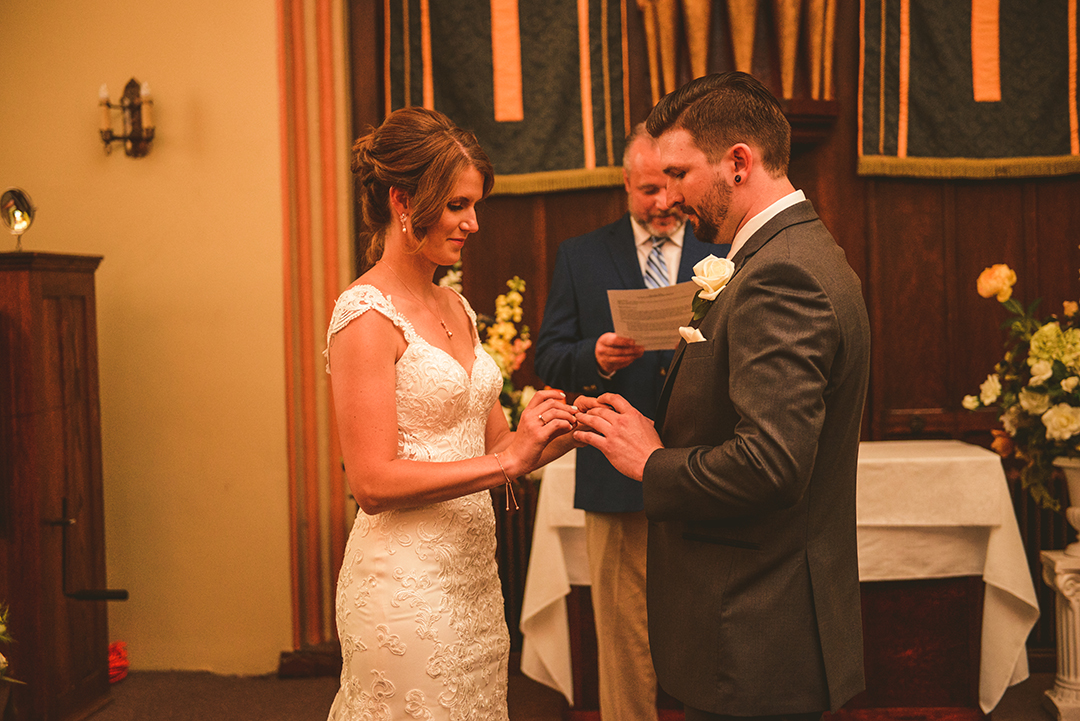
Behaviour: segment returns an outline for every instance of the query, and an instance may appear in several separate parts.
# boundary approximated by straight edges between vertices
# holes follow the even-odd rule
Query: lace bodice
[[[341,686],[329,715],[331,721],[412,718],[439,721],[506,721],[507,664],[509,645],[495,554],[495,521],[490,494],[485,491],[437,503],[370,515],[359,511],[346,547],[337,585],[336,617],[343,658]],[[501,372],[474,335],[474,360],[470,375],[453,356],[427,342],[395,307],[391,298],[368,284],[349,288],[338,298],[327,335],[327,373],[332,371],[329,352],[335,334],[366,311],[373,310],[388,318],[402,332],[408,345],[394,366],[399,458],[432,462],[460,460],[484,454],[486,421],[502,387]],[[475,313],[462,297],[464,308],[475,326]]]
[[[370,309],[385,316],[401,330],[409,346],[395,365],[399,458],[424,461],[471,458],[483,454],[484,429],[489,411],[497,401],[502,384],[498,366],[485,351],[474,333],[474,362],[470,376],[455,358],[427,341],[415,331],[410,321],[396,309],[390,296],[385,296],[373,285],[357,285],[345,291],[338,299],[327,334],[327,373],[331,372],[329,352],[334,335],[354,319]],[[464,297],[458,295],[474,326],[477,316]]]

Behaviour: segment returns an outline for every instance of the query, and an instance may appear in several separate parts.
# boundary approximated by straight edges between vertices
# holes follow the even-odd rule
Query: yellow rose
[[[1002,458],[1007,458],[1013,454],[1015,447],[1009,435],[1003,431],[994,429],[992,432],[994,439],[991,445],[992,450],[998,453]]]
[[[734,271],[734,264],[726,258],[718,258],[713,255],[709,255],[693,266],[694,274],[692,280],[703,289],[698,293],[698,297],[708,301],[714,300],[733,275]]]
[[[977,291],[983,298],[989,298],[996,295],[998,302],[1008,301],[1012,294],[1012,286],[1017,282],[1016,273],[1005,264],[996,264],[985,269],[977,279]]]

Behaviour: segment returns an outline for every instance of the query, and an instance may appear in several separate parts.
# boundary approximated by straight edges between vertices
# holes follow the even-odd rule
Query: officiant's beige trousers
[[[600,709],[602,721],[649,721],[657,718],[656,701],[657,683],[649,649],[646,604],[646,588],[647,520],[644,512],[628,513],[602,513],[586,512],[586,541],[591,580],[591,595],[597,635]]]

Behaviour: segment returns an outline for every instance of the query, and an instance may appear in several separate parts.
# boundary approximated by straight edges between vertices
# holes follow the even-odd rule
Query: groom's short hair
[[[743,72],[732,71],[707,75],[689,82],[661,99],[645,121],[648,132],[656,138],[668,130],[685,129],[710,162],[717,163],[731,145],[742,142],[757,148],[761,152],[764,168],[774,177],[786,176],[790,154],[790,126],[777,99],[759,80]]]

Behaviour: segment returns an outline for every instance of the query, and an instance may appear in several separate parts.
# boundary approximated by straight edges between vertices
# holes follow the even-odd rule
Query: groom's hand
[[[653,451],[663,447],[652,421],[638,411],[619,394],[607,393],[595,398],[580,397],[574,402],[580,412],[577,417],[578,427],[573,433],[575,441],[595,447],[602,452],[619,472],[638,481],[642,480],[645,464]]]

